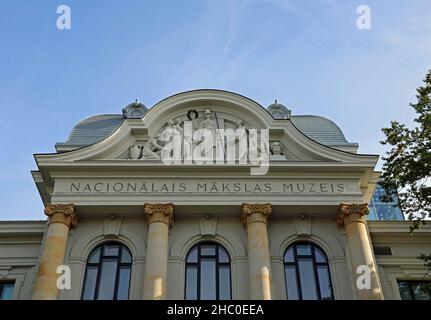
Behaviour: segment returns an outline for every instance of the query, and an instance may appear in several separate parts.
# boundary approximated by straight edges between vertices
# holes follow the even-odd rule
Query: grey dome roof
[[[123,108],[123,114],[108,114],[96,115],[83,120],[74,126],[67,140],[63,142],[56,143],[56,148],[58,152],[62,152],[76,149],[94,144],[106,138],[119,128],[125,119],[141,119],[148,110],[144,105],[136,101]],[[348,142],[340,128],[335,123],[328,119],[323,117],[311,115],[295,115],[291,116],[291,111],[286,107],[276,101],[266,109],[275,119],[289,121],[300,131],[309,138],[321,144],[345,150],[351,151],[357,148],[357,144]]]
[[[274,119],[289,119],[291,115],[291,110],[290,110],[285,106],[282,104],[278,103],[278,102],[276,99],[275,102],[269,106],[268,105],[267,111],[272,115]]]
[[[300,115],[296,116],[292,116],[290,119],[294,126],[298,129],[304,134],[310,138],[322,144],[330,146],[337,146],[348,145],[352,144],[348,142],[340,128],[332,121],[326,118],[318,116],[312,115]]]
[[[146,112],[148,111],[147,107],[143,104],[138,102],[137,98],[136,100],[128,105],[122,110],[123,112],[123,116],[124,118],[137,119],[141,119]]]
[[[56,143],[57,152],[60,149],[73,149],[94,144],[104,139],[114,132],[123,123],[124,119],[123,115],[111,114],[105,114],[101,115],[96,115],[83,120],[74,126],[66,142]]]

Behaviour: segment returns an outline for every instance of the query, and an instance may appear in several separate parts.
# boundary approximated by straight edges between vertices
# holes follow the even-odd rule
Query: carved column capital
[[[157,222],[162,222],[168,224],[169,226],[172,224],[174,212],[173,204],[171,203],[145,203],[144,206],[144,211],[149,220],[150,223]]]
[[[269,203],[242,203],[241,223],[245,226],[252,222],[262,222],[267,224],[267,220],[272,212],[272,205]]]
[[[354,204],[341,203],[339,207],[339,212],[337,218],[337,223],[339,227],[343,226],[348,223],[355,221],[359,222],[363,222],[363,216],[368,215],[369,213],[368,203]]]
[[[44,212],[48,217],[48,225],[55,223],[60,223],[64,224],[70,228],[75,227],[78,223],[78,216],[75,211],[75,205],[71,203],[69,204],[50,204],[46,205]]]

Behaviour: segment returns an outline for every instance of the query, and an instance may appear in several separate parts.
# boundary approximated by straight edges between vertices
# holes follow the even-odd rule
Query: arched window
[[[298,242],[288,247],[284,255],[284,264],[287,293],[288,300],[333,300],[333,295],[329,267],[327,257],[321,249],[312,243],[306,242]]]
[[[131,272],[132,258],[129,249],[120,243],[112,242],[101,244],[91,252],[87,261],[86,270],[82,295],[82,300],[127,300],[129,296],[129,289]]]
[[[186,258],[185,291],[185,300],[231,300],[231,286],[230,259],[226,250],[221,246],[215,243],[205,242],[194,246],[188,253]]]

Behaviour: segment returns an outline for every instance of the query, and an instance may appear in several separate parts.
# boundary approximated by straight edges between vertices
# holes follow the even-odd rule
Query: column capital
[[[157,222],[162,222],[168,224],[169,226],[172,224],[174,212],[173,204],[171,203],[145,203],[144,206],[144,211],[149,220],[150,223]]]
[[[339,227],[343,226],[348,223],[355,221],[359,222],[363,222],[363,216],[368,215],[369,213],[368,203],[354,204],[341,203],[339,206],[339,212],[337,218],[337,223]]]
[[[75,211],[75,205],[71,203],[69,204],[50,204],[46,205],[44,212],[47,217],[48,215],[48,225],[55,223],[60,223],[64,224],[70,228],[77,226],[78,222],[78,216]]]
[[[272,212],[272,205],[269,203],[242,203],[241,223],[245,226],[252,222],[262,222],[267,224],[267,220]]]

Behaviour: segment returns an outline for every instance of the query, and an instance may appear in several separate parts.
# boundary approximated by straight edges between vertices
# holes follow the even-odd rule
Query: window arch
[[[333,294],[329,269],[328,260],[324,252],[317,246],[309,242],[298,242],[289,246],[284,253],[284,263],[287,298],[290,300],[333,300]]]
[[[196,245],[189,250],[186,259],[185,286],[185,300],[231,300],[231,282],[230,259],[228,252],[219,244],[212,242],[204,242]]]
[[[131,275],[132,256],[128,248],[120,243],[116,242],[107,242],[93,249],[87,260],[84,282],[81,300],[127,300],[129,296],[130,279]]]

